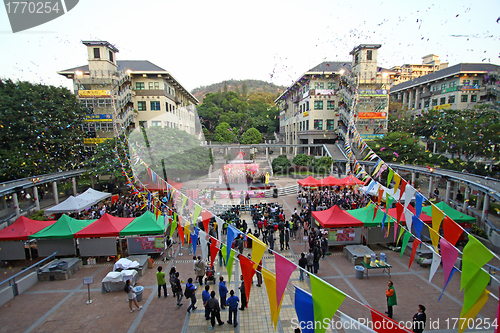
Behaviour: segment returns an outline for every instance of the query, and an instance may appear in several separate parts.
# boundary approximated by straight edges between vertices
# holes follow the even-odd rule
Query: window
[[[138,111],[146,111],[146,101],[138,101]]]
[[[329,130],[333,130],[334,128],[335,123],[334,119],[328,119],[327,122],[327,128],[325,129]]]
[[[161,121],[152,121],[152,127],[160,127],[161,125]]]
[[[430,99],[426,99],[428,100],[425,100],[424,104],[425,105],[423,106],[428,108],[430,103]]]
[[[443,90],[447,88],[447,85],[446,84],[442,84],[441,86],[441,90]]]
[[[153,90],[154,89],[153,86],[153,82],[148,82],[148,88],[149,90]]]
[[[314,104],[314,109],[317,110],[323,110],[323,101],[315,101]]]
[[[93,50],[94,54],[94,58],[96,59],[100,59],[100,49],[98,48],[94,48]]]
[[[457,82],[455,80],[454,82],[450,82],[449,87],[450,85],[450,88],[457,86]]]
[[[154,88],[155,90],[159,90],[159,82],[154,82]]]
[[[432,106],[434,106],[438,105],[438,100],[437,99],[433,99],[432,102]]]
[[[420,100],[418,103],[418,109],[421,109],[421,104],[422,104]]]
[[[468,95],[461,95],[461,102],[468,102]]]
[[[161,110],[160,106],[160,102],[158,101],[151,101],[150,103],[151,111],[159,111]]]
[[[333,82],[328,82],[328,89],[335,89],[335,83]]]
[[[315,89],[324,89],[324,83],[322,82],[317,82],[319,83],[315,83]]]
[[[471,95],[471,102],[477,102],[477,95]]]
[[[479,80],[473,80],[472,83],[474,85],[479,85]]]
[[[367,50],[367,60],[372,60],[372,50]]]
[[[323,119],[315,119],[314,122],[314,129],[317,130],[322,130],[323,128]]]
[[[334,110],[335,108],[335,101],[327,101],[327,110]]]
[[[113,55],[112,51],[109,51],[109,61],[112,62],[113,62]]]
[[[145,88],[145,83],[143,82],[136,82],[136,90],[144,90]]]
[[[299,125],[299,131],[302,131],[302,122],[300,122]]]
[[[309,101],[306,101],[306,111],[309,111]]]
[[[446,103],[446,99],[447,98],[443,97],[441,98],[440,99],[440,105],[442,105]]]
[[[143,128],[147,128],[147,121],[139,121],[139,126]]]
[[[305,130],[308,131],[309,129],[309,120],[306,120],[305,123],[306,127]]]
[[[470,85],[470,80],[464,80],[463,83],[463,85]]]
[[[448,103],[450,104],[455,103],[455,96],[453,95],[451,96],[449,96],[448,99]]]

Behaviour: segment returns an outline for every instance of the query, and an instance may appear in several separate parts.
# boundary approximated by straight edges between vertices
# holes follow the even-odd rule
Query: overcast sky
[[[119,49],[117,60],[148,60],[172,73],[188,90],[229,79],[258,79],[288,86],[304,72],[325,60],[336,61],[350,60],[349,51],[360,43],[378,43],[383,45],[379,52],[379,66],[388,68],[407,63],[421,63],[421,57],[431,53],[439,55],[441,60],[451,65],[463,62],[491,62],[500,65],[500,0],[465,1],[461,0],[417,1],[338,1],[334,0],[284,1],[235,1],[161,0],[136,1],[128,0],[81,0],[76,7],[57,19],[26,31],[13,34],[5,9],[0,9],[0,77],[71,87],[69,80],[57,75],[56,71],[87,64],[86,47],[81,44],[81,40],[107,40]]]

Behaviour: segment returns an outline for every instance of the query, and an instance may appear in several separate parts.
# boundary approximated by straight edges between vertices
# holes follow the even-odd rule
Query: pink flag
[[[281,301],[288,282],[292,273],[296,269],[296,265],[287,259],[275,252],[275,258],[276,280],[276,288],[277,304],[281,304]]]
[[[443,264],[444,282],[448,281],[449,276],[451,272],[458,257],[458,250],[453,246],[445,239],[441,237],[440,243],[442,263]]]

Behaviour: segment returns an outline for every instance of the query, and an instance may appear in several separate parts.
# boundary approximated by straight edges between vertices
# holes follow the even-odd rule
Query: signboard
[[[93,277],[84,277],[83,280],[83,284],[85,285],[89,284],[93,284]]]
[[[164,246],[164,241],[163,236],[142,236],[140,237],[127,237],[127,244],[129,252],[129,255],[134,254],[159,253],[163,252]]]
[[[84,144],[90,145],[91,144],[99,144],[107,140],[112,138],[84,138]]]
[[[84,120],[86,122],[112,122],[113,120],[113,115],[111,114],[91,114],[86,116]]]
[[[453,105],[451,104],[441,104],[443,105],[438,105],[433,107],[434,110],[448,109],[449,108]]]
[[[358,114],[358,118],[361,119],[385,119],[387,115],[387,113],[385,112],[359,112]]]
[[[335,94],[335,90],[333,89],[315,89],[315,94],[318,95],[333,95]]]
[[[460,90],[479,90],[480,88],[480,86],[478,85],[462,85],[461,87],[460,85]]]
[[[305,117],[309,115],[308,111],[306,111],[303,113],[303,117]]]
[[[360,134],[363,139],[366,140],[372,140],[382,138],[384,137],[384,134]]]
[[[454,87],[447,88],[442,90],[442,93],[446,93],[450,92],[457,91],[457,87],[456,86]]]
[[[361,97],[365,96],[374,97],[385,97],[388,93],[388,91],[386,90],[360,90],[359,92],[359,96]]]
[[[78,96],[81,98],[94,98],[111,97],[111,91],[109,90],[79,90],[78,92]]]

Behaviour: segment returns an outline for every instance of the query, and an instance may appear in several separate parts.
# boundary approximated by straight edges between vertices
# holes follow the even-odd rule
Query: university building
[[[405,64],[401,66],[395,66],[389,69],[395,73],[394,79],[391,84],[394,86],[407,81],[423,76],[448,67],[448,63],[443,63],[439,60],[439,56],[432,54],[422,57],[422,64]]]
[[[73,80],[74,92],[85,107],[89,108],[89,114],[85,122],[85,129],[89,136],[85,140],[85,145],[94,145],[114,136],[113,121],[116,125],[119,133],[127,132],[139,126],[148,127],[156,126],[167,127],[174,127],[195,135],[195,106],[200,102],[174,78],[172,74],[160,67],[148,61],[138,60],[116,60],[116,54],[120,51],[107,41],[82,41],[88,52],[88,65],[71,68],[57,73]],[[115,117],[113,110],[113,100],[117,112]]]
[[[500,66],[487,63],[461,63],[399,84],[392,87],[390,93],[392,102],[404,104],[403,106],[417,114],[430,109],[465,109],[472,108],[480,103],[491,103],[499,100],[498,97],[500,91],[499,78]]]

